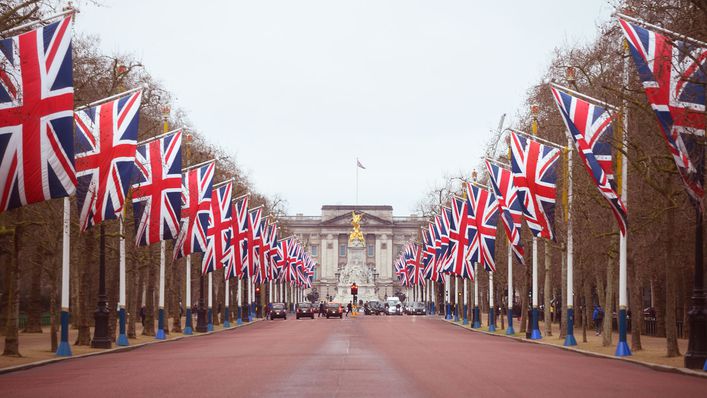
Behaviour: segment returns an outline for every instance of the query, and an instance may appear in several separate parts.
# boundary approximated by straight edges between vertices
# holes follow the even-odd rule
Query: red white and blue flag
[[[241,278],[249,267],[248,246],[248,194],[235,198],[232,210],[233,220],[233,230],[234,232],[231,244],[233,248],[234,258],[233,266],[226,268],[226,273],[228,278],[236,277]]]
[[[256,283],[261,283],[263,278],[261,266],[263,261],[262,254],[262,205],[248,211],[248,245],[247,243],[249,263],[247,275],[255,280]]]
[[[513,184],[518,191],[518,195],[526,221],[532,233],[538,237],[555,240],[554,227],[554,219],[556,196],[556,168],[560,153],[559,149],[550,147],[516,133],[511,132],[511,168],[513,176]]]
[[[673,40],[663,35],[622,20],[618,20],[626,37],[648,100],[657,117],[659,126],[680,173],[689,195],[698,209],[702,210],[704,193],[705,131],[705,86],[707,82],[707,48],[703,48],[682,40]]]
[[[77,179],[77,201],[80,227],[83,231],[106,220],[117,218],[123,210],[126,194],[130,187],[134,166],[138,132],[139,110],[142,92],[138,91],[127,96],[79,111],[74,114],[75,128],[75,164]]]
[[[450,260],[444,271],[456,276],[473,280],[474,276],[473,268],[470,259],[472,252],[471,244],[475,231],[475,219],[468,201],[462,198],[456,196],[452,198],[452,215],[453,219],[450,225],[449,234],[450,246]]]
[[[181,145],[182,133],[179,131],[156,140],[144,144],[137,147],[132,200],[136,227],[136,245],[142,246],[152,244],[164,240],[176,239],[181,212],[181,190],[182,186],[181,163]]]
[[[62,20],[20,35],[0,40],[0,212],[30,204],[72,195],[76,188],[76,178],[74,166],[73,109],[72,49],[71,42],[71,16]]]
[[[467,183],[466,187],[467,191],[467,196],[471,210],[474,215],[473,237],[470,244],[472,253],[470,257],[471,262],[483,265],[486,270],[495,272],[495,241],[498,218],[498,201],[493,193],[485,189],[476,186],[471,183]]]
[[[203,258],[202,267],[202,275],[231,265],[234,260],[231,244],[231,240],[233,233],[232,211],[231,200],[233,182],[229,182],[213,190],[211,202],[211,215],[207,232],[207,247]],[[228,279],[228,274],[225,272],[225,279]]]
[[[608,111],[602,107],[577,98],[555,87],[551,87],[552,92],[563,119],[574,142],[578,153],[595,184],[601,193],[609,203],[620,228],[621,234],[626,234],[627,216],[627,211],[617,191],[613,170],[613,161],[610,141],[613,137],[612,118]]]
[[[435,259],[435,242],[433,236],[434,236],[433,225],[429,223],[428,228],[422,228],[423,254],[423,260],[422,258],[424,278],[433,282],[441,282],[443,279],[436,266]]]
[[[519,200],[518,193],[512,181],[512,173],[508,170],[486,160],[486,165],[489,172],[491,185],[499,205],[501,217],[506,234],[513,253],[515,257],[521,265],[525,265],[524,258],[524,248],[521,240],[522,214],[522,206]]]
[[[215,161],[206,165],[190,170],[183,174],[182,179],[181,202],[181,218],[179,231],[174,248],[174,259],[195,253],[205,253],[207,245],[207,231],[211,216],[213,179],[215,168]]]

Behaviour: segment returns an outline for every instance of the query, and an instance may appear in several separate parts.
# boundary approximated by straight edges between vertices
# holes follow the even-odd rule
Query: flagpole
[[[223,328],[230,328],[231,326],[230,322],[229,301],[230,286],[229,285],[229,279],[226,275],[225,282],[225,288],[224,293],[225,297],[224,304],[224,317]]]
[[[493,279],[493,271],[489,271],[488,275],[489,279],[489,311],[488,332],[495,332],[496,330],[495,309],[494,302]]]
[[[70,7],[59,13],[51,15],[47,17],[36,21],[32,21],[0,32],[0,38],[7,38],[9,34],[18,31],[38,25],[49,21],[50,20],[71,14],[75,14],[79,11],[75,9]]]
[[[533,236],[533,254],[532,277],[532,301],[531,324],[531,334],[530,338],[535,340],[543,338],[539,330],[539,307],[538,303],[539,299],[538,294],[538,263],[537,240],[537,236]],[[532,130],[532,135],[520,132],[522,134],[526,134],[529,138],[537,140],[556,147],[557,148],[562,149],[565,147],[537,137],[538,123],[537,121],[538,105],[531,105],[532,122],[531,126]]]
[[[573,297],[573,230],[572,215],[573,193],[573,166],[572,164],[573,152],[570,148],[567,152],[567,197],[566,211],[567,229],[567,244],[566,248],[567,252],[566,267],[566,289],[567,295],[566,299],[567,307],[567,328],[564,346],[575,346],[577,343],[574,334],[574,320]],[[572,144],[572,139],[568,134],[568,149]]]
[[[631,351],[627,343],[627,327],[626,323],[627,317],[627,242],[628,226],[624,234],[620,233],[619,258],[619,309],[618,318],[619,340],[616,350],[615,355],[620,357],[631,356]],[[621,199],[628,212],[627,198],[628,182],[627,178],[628,170],[628,162],[626,156],[628,149],[627,141],[628,121],[628,101],[624,95],[622,106],[621,120],[622,150],[617,154],[621,170],[620,190],[621,194]],[[623,74],[622,78],[624,90],[628,85],[628,67],[629,51],[627,39],[623,39],[622,42],[624,51]]]
[[[159,283],[159,293],[158,316],[158,329],[155,338],[157,339],[164,340],[166,337],[164,327],[165,329],[164,309],[165,299],[164,301],[165,287],[165,259],[166,243],[164,240],[160,242],[160,248]]]
[[[62,262],[62,279],[61,302],[61,333],[60,342],[56,352],[56,356],[68,357],[73,355],[68,341],[69,329],[70,306],[69,293],[70,269],[70,201],[69,197],[64,197],[63,202],[64,207],[63,220]]]
[[[207,306],[207,331],[209,332],[213,331],[213,314],[212,310],[213,290],[213,271],[208,273],[208,292],[207,301],[208,299]]]
[[[507,280],[508,287],[507,310],[508,326],[506,330],[506,335],[514,335],[515,333],[513,326],[513,306],[514,302],[513,279],[512,248],[512,244],[509,238],[508,245],[507,261],[508,267],[508,282]]]
[[[451,315],[450,292],[451,284],[449,273],[444,275],[445,285],[445,319],[449,320],[450,319],[452,318]]]
[[[463,325],[468,325],[469,321],[468,320],[468,278],[463,278]]]
[[[355,197],[355,209],[358,205],[358,195],[359,179],[359,175],[358,158],[355,166],[356,170],[356,185],[355,190],[356,188]]]
[[[119,346],[128,346],[129,344],[126,332],[126,267],[125,258],[126,252],[124,232],[124,221],[122,212],[119,218],[119,304],[119,335],[116,343]]]
[[[458,298],[459,294],[459,287],[458,283],[459,279],[455,274],[454,278],[454,282],[455,288],[454,287],[455,293],[454,310],[454,321],[457,322],[459,321],[459,302]]]
[[[474,306],[473,311],[472,328],[478,329],[481,328],[480,315],[479,300],[478,281],[478,277],[474,277]],[[477,275],[476,270],[477,264],[473,264],[474,274]]]
[[[186,314],[185,327],[183,333],[185,335],[189,335],[193,334],[192,323],[191,300],[191,256],[190,254],[186,256],[185,264],[186,286],[185,298]]]
[[[237,278],[237,318],[236,322],[237,326],[242,324],[242,278],[238,277]]]

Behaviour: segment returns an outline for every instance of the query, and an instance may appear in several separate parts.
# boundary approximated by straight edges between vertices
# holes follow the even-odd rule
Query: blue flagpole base
[[[193,333],[192,322],[192,318],[191,307],[190,309],[188,305],[186,311],[186,324],[184,329],[183,332],[184,335],[192,335]]]
[[[542,335],[539,330],[539,318],[538,320],[539,314],[537,306],[532,309],[531,322],[531,327],[532,325],[530,339],[536,340],[541,339],[542,339]]]
[[[166,337],[164,329],[164,309],[160,308],[158,311],[158,328],[156,332],[155,339],[163,340],[167,338]]]
[[[227,307],[225,307],[224,319],[223,326],[225,328],[230,328],[231,326],[230,321],[229,317],[230,319],[229,313],[230,315],[229,308]]]
[[[454,320],[455,322],[459,322],[460,318],[459,316],[458,305],[455,305],[454,316]]]
[[[488,331],[491,332],[496,332],[496,328],[495,325],[491,324],[490,326],[489,324]]]
[[[495,320],[495,312],[493,308],[490,308],[489,312],[489,316],[488,325],[489,323],[488,330],[490,332],[494,332],[496,331]]]
[[[515,333],[513,326],[508,326],[505,333],[507,334],[505,335],[514,335]]]
[[[128,346],[129,344],[126,333],[126,315],[125,308],[120,308],[118,313],[119,317],[119,334],[116,343],[119,346]]]
[[[531,335],[530,339],[537,340],[542,339],[542,335],[539,329],[533,329],[531,333]]]
[[[468,319],[467,312],[468,314],[468,309],[466,304],[464,304],[463,307],[463,325],[468,325]]]
[[[615,356],[622,357],[629,356],[633,355],[632,354],[628,345],[626,341],[619,341],[619,342],[616,349]]]
[[[237,317],[236,324],[238,325],[242,325],[242,310],[241,306],[238,306],[237,311]]]
[[[129,344],[128,339],[126,334],[119,334],[117,339],[116,344],[119,346],[129,346]]]
[[[704,371],[707,371],[707,360],[706,360],[704,365],[703,368]]]
[[[58,347],[56,352],[56,356],[67,357],[68,357],[72,356],[72,352],[69,344],[68,341],[61,341]]]
[[[214,330],[213,327],[213,314],[212,309],[210,306],[207,311],[208,322],[207,325],[207,331],[210,332]]]
[[[451,312],[451,304],[447,303],[445,305],[445,319],[448,320],[452,319]]]
[[[480,317],[480,310],[478,307],[474,307],[473,310],[473,319],[472,328],[478,329],[481,328]]]
[[[70,315],[68,311],[61,311],[60,318],[61,330],[61,334],[59,346],[57,347],[56,356],[68,357],[72,355],[70,344],[68,343],[69,319]]]
[[[513,326],[513,321],[512,310],[508,310],[507,316],[508,318],[508,326],[506,330],[506,334],[509,335],[514,335],[515,333]]]
[[[576,346],[577,344],[577,342],[574,335],[572,334],[567,334],[563,345],[566,346]]]

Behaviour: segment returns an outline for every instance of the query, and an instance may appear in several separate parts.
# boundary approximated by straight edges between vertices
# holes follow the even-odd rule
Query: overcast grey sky
[[[105,7],[83,5],[75,26],[79,32],[99,35],[105,52],[134,53],[151,73],[169,89],[201,133],[233,154],[261,192],[280,195],[288,201],[288,212],[318,215],[322,204],[353,204],[355,196],[355,160],[357,156],[368,169],[360,171],[359,204],[391,204],[398,215],[410,214],[423,193],[448,171],[469,170],[476,165],[490,133],[503,113],[513,116],[523,104],[525,90],[538,82],[555,48],[590,41],[597,36],[597,25],[609,19],[612,10],[606,0],[562,1],[475,1],[357,0],[186,1],[104,0]]]

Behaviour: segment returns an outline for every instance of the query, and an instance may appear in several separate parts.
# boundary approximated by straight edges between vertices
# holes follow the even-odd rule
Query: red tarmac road
[[[211,335],[152,345],[125,352],[69,360],[0,376],[0,397],[139,397],[265,396],[270,397],[426,397],[430,396],[449,397],[534,397],[701,397],[707,395],[707,379],[657,371],[635,364],[587,356],[558,349],[470,332],[430,317],[361,317],[354,319],[277,320],[259,322],[251,326]]]

